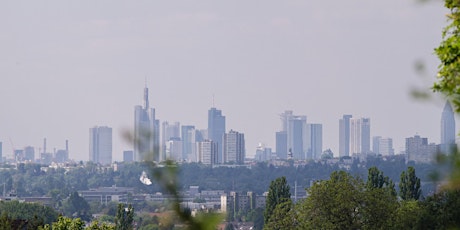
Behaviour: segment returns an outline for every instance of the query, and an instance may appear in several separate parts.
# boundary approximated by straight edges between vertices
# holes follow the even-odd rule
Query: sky
[[[296,115],[307,115],[307,123],[323,123],[323,149],[329,148],[338,156],[339,119],[345,114],[371,118],[371,136],[393,137],[395,152],[404,150],[405,138],[418,134],[438,144],[440,138],[440,121],[443,103],[441,98],[424,101],[413,98],[410,93],[414,88],[428,90],[435,79],[438,62],[433,50],[441,40],[441,30],[447,23],[445,16],[447,12],[440,0],[422,4],[414,0],[389,0],[381,1],[355,0],[345,1],[341,0],[319,1],[312,0],[220,1],[206,0],[160,1],[142,0],[134,1],[92,0],[70,1],[6,1],[0,2],[0,140],[3,144],[3,155],[11,158],[12,148],[20,149],[28,145],[36,147],[36,158],[46,136],[49,150],[65,148],[65,140],[69,140],[70,158],[88,161],[89,129],[95,125],[113,127],[113,160],[122,160],[122,151],[133,149],[121,134],[134,128],[134,105],[142,105],[143,89],[146,84],[150,92],[150,105],[154,107],[159,121],[179,122],[184,125],[194,125],[201,130],[207,128],[207,112],[214,104],[226,117],[226,127],[245,134],[247,155],[253,155],[259,142],[275,149],[275,132],[281,129],[279,114],[286,110],[293,110]],[[414,67],[419,61],[425,65],[425,71],[419,74]]]

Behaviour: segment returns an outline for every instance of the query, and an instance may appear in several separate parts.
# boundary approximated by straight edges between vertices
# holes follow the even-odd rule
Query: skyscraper
[[[222,111],[215,108],[211,108],[208,112],[208,138],[213,141],[217,144],[217,162],[219,163],[223,163],[222,148],[222,139],[224,134],[226,130],[225,123],[225,116],[222,115]]]
[[[343,118],[339,120],[339,157],[350,156],[350,120],[352,117],[352,115],[343,115]]]
[[[307,149],[307,158],[310,159],[320,159],[322,152],[322,124],[307,124],[307,131],[306,135],[307,135],[306,141]]]
[[[445,105],[442,113],[441,122],[441,144],[454,144],[455,142],[455,121],[454,114],[453,110],[449,101],[447,101]]]
[[[217,164],[217,145],[214,141],[210,140],[204,140],[196,143],[197,154],[197,158],[198,162],[199,162],[206,165],[212,165]]]
[[[99,163],[104,165],[112,163],[112,128],[105,126],[96,126],[89,129],[89,160],[95,163]]]
[[[245,154],[245,143],[244,134],[240,133],[236,131],[230,130],[229,132],[224,134],[223,137],[223,162],[226,163],[244,164]]]
[[[276,132],[276,154],[279,159],[287,159],[288,148],[287,145],[287,132],[285,131],[278,131],[280,132]]]
[[[377,155],[387,156],[391,156],[394,155],[393,143],[391,138],[387,138],[379,136],[374,136],[373,139],[373,148],[372,146],[373,151],[372,152]]]
[[[163,123],[162,121],[162,133],[161,137],[162,155],[161,159],[165,159],[167,155],[166,151],[168,144],[169,146],[168,142],[172,139],[176,140],[176,141],[181,139],[180,127],[180,123],[179,122],[169,123],[168,121],[164,121]]]
[[[188,125],[186,126],[182,126],[181,129],[181,137],[183,145],[182,150],[184,160],[185,158],[189,162],[196,162],[196,151],[195,153],[196,145],[196,133],[197,133],[194,126]]]
[[[354,156],[364,156],[370,152],[370,119],[368,118],[359,118],[353,119],[354,118],[350,119],[350,148],[349,153],[350,153]]]
[[[148,89],[146,86],[144,89],[144,100],[143,107],[139,105],[135,106],[134,121],[134,161],[138,161],[149,160],[158,161],[163,160],[160,158],[159,143],[159,120],[156,120],[155,115],[155,108],[149,108]]]
[[[306,154],[307,149],[306,144],[306,124],[307,116],[289,116],[287,122],[287,142],[288,152],[292,154],[293,159],[306,159]]]

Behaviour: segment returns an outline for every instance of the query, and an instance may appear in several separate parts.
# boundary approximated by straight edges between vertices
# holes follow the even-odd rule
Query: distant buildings
[[[223,163],[244,164],[245,154],[245,143],[244,134],[238,132],[231,129],[228,133],[224,133],[223,140]]]
[[[349,153],[356,157],[359,156],[366,156],[370,151],[370,118],[350,118],[350,148]]]
[[[170,141],[172,140],[176,142],[176,143],[181,140],[180,126],[179,122],[170,123],[167,121],[163,121],[162,124],[161,144],[162,148],[162,155],[161,159],[163,160],[167,159],[171,159],[170,153],[168,153],[170,146]],[[175,158],[179,158],[182,159],[182,156],[176,156]],[[178,151],[178,148],[176,148],[176,151]],[[181,151],[180,155],[183,153]]]
[[[195,130],[195,126],[190,125],[186,125],[181,127],[181,131],[182,149],[182,158],[187,161],[190,162],[196,162],[196,141],[197,131]]]
[[[393,142],[391,138],[383,138],[380,136],[377,136],[373,137],[373,145],[372,152],[378,155],[386,156],[390,156],[394,155]]]
[[[307,159],[314,159],[316,160],[321,158],[322,151],[322,124],[307,124],[306,142],[307,148]]]
[[[413,137],[406,138],[405,150],[406,156],[406,161],[409,162],[411,161],[423,163],[429,163],[433,161],[434,160],[434,156],[437,152],[437,145],[433,143],[429,144],[428,143],[428,138],[423,138],[418,135],[416,135]]]
[[[342,119],[339,120],[339,157],[350,156],[350,120],[352,117],[352,115],[343,115]]]
[[[105,126],[101,126],[99,127],[97,126],[89,129],[89,160],[95,163],[99,163],[104,165],[112,163],[112,128]]]
[[[217,158],[218,150],[217,152],[218,144],[211,140],[204,140],[196,143],[197,159],[198,162],[203,164],[206,165],[214,165],[218,163]]]
[[[208,139],[212,140],[213,141],[217,144],[217,162],[219,163],[223,163],[222,146],[222,140],[223,136],[226,131],[226,127],[225,116],[222,115],[222,111],[217,109],[213,107],[213,108],[209,109],[208,114]]]
[[[276,154],[279,159],[287,159],[288,150],[287,143],[287,132],[285,131],[278,131],[280,132],[276,132]]]
[[[276,156],[280,159],[293,159],[297,160],[318,159],[322,152],[322,124],[307,124],[307,116],[303,115],[294,115],[293,111],[288,110],[283,113],[280,116],[282,123],[282,130],[276,133]]]
[[[160,138],[159,125],[159,120],[156,119],[155,114],[155,109],[149,107],[148,90],[147,86],[144,89],[144,101],[143,106],[139,105],[135,106],[134,121],[134,161],[152,160],[157,162],[161,160],[160,155],[159,142]]]
[[[444,153],[449,153],[454,150],[455,146],[456,129],[455,122],[455,118],[453,110],[451,105],[449,101],[446,101],[446,103],[443,110],[441,118],[441,136],[440,151]]]

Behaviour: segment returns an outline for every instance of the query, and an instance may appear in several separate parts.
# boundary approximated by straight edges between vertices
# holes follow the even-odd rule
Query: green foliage
[[[443,35],[443,40],[435,50],[435,52],[441,62],[438,68],[438,81],[434,83],[433,88],[434,91],[442,93],[450,97],[453,102],[456,111],[460,113],[460,14],[459,10],[460,4],[459,0],[445,0],[445,7],[449,9],[450,13],[447,16],[450,24],[444,28],[442,35]]]
[[[268,190],[268,194],[266,200],[266,206],[264,214],[264,223],[268,223],[273,214],[275,207],[279,204],[289,201],[291,196],[290,191],[290,186],[288,185],[285,177],[280,177],[271,182]]]
[[[88,203],[84,198],[79,196],[78,192],[73,192],[69,197],[63,204],[64,212],[66,216],[73,217],[77,217],[82,219],[88,222],[91,218],[90,207]]]
[[[407,170],[407,171],[402,171],[399,185],[401,199],[406,200],[410,200],[412,199],[417,200],[419,199],[421,194],[421,190],[420,179],[416,176],[415,172],[415,168],[411,166],[409,166]]]
[[[294,213],[292,200],[288,199],[283,202],[277,204],[270,217],[268,221],[264,224],[264,229],[271,230],[293,229],[296,227],[296,223]]]
[[[118,206],[117,214],[115,220],[115,229],[118,230],[132,230],[133,228],[134,214],[134,210],[131,204],[126,207],[125,206],[125,205],[120,203]]]
[[[2,201],[0,203],[0,210],[2,213],[2,219],[9,219],[11,222],[15,220],[24,220],[35,226],[52,223],[54,221],[58,219],[58,213],[51,208],[34,203],[25,203],[17,201],[10,201],[6,202]]]

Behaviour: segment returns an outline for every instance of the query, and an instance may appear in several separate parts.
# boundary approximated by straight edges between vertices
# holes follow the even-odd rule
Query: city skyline
[[[0,103],[3,112],[0,116],[0,140],[3,144],[3,156],[11,157],[12,149],[22,149],[26,146],[40,147],[44,137],[48,139],[48,149],[64,149],[65,140],[69,140],[70,159],[88,160],[87,127],[97,124],[104,124],[113,128],[113,148],[114,160],[121,160],[123,151],[132,149],[131,144],[122,137],[124,132],[133,130],[133,106],[142,103],[142,89],[146,78],[150,93],[150,105],[156,109],[155,117],[161,121],[178,122],[201,129],[207,128],[206,113],[212,106],[222,110],[226,117],[226,127],[245,133],[247,156],[254,155],[259,142],[275,150],[275,132],[280,130],[278,114],[288,109],[306,115],[309,122],[323,124],[323,149],[331,148],[336,156],[339,151],[338,119],[344,114],[372,118],[371,136],[391,137],[396,155],[404,148],[405,138],[418,134],[436,143],[440,142],[440,123],[443,100],[431,102],[419,102],[409,95],[412,88],[429,88],[435,79],[438,62],[432,51],[440,42],[442,28],[446,25],[445,10],[440,2],[420,4],[410,1],[391,0],[379,2],[285,2],[267,1],[261,5],[240,1],[229,3],[206,1],[199,5],[188,3],[160,3],[140,2],[128,4],[114,1],[108,9],[104,2],[94,3],[82,1],[77,4],[32,2],[26,5],[16,2],[1,3],[0,12],[0,26],[5,29],[0,38],[0,74],[3,88],[0,92]],[[425,72],[420,74],[413,69],[418,60],[425,64]]]

